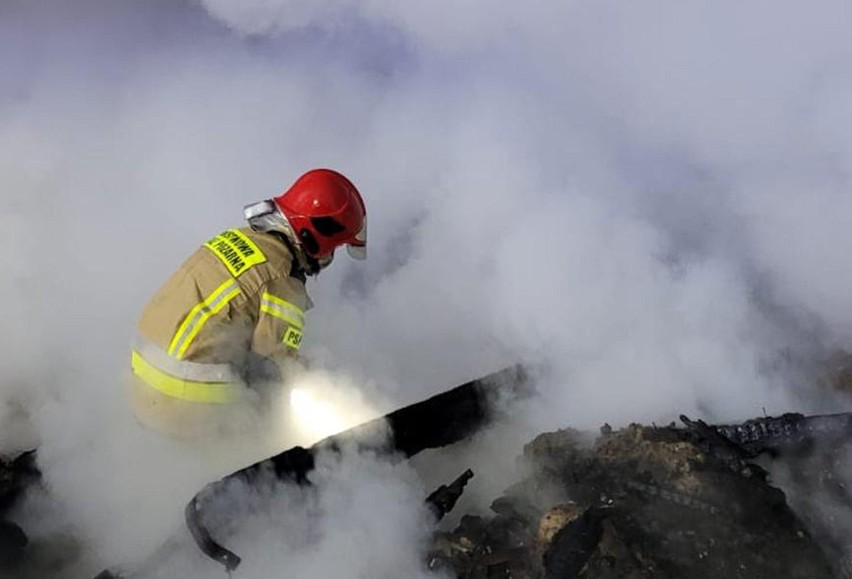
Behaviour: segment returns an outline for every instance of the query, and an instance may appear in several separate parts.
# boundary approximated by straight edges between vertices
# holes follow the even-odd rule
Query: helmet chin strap
[[[307,276],[316,276],[324,269],[328,267],[332,262],[334,258],[334,253],[333,251],[325,257],[321,258],[316,258],[308,255],[300,245],[296,245],[297,251],[304,259],[304,266],[300,260],[300,265]]]
[[[315,276],[323,269],[331,263],[331,258],[327,261],[318,259],[308,255],[303,246],[300,242],[290,226],[282,216],[283,226],[274,230],[284,235],[290,243],[291,248],[300,269],[308,276]]]
[[[325,257],[321,258],[315,260],[318,264],[320,270],[327,268],[333,262],[334,258],[334,250]]]
[[[301,244],[288,223],[285,231],[281,231],[293,245],[295,256],[299,265],[307,276],[316,276],[333,262],[334,256],[334,250],[326,256],[321,258],[314,257],[308,254],[305,250],[303,244]]]

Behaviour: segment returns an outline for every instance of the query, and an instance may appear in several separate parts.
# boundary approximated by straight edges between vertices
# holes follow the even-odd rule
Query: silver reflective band
[[[182,324],[169,347],[169,354],[178,358],[182,357],[185,351],[200,329],[212,315],[216,314],[224,305],[240,293],[240,287],[236,280],[231,280],[222,284],[209,296],[202,302],[198,304],[189,312],[189,317]]]
[[[264,294],[261,300],[261,311],[267,310],[270,314],[280,318],[295,326],[298,330],[304,328],[304,316],[302,312],[295,307],[281,299],[268,294]]]
[[[229,383],[243,383],[242,377],[228,364],[212,364],[178,360],[172,357],[165,351],[140,335],[136,336],[132,347],[152,365],[164,372],[177,378],[198,382]]]

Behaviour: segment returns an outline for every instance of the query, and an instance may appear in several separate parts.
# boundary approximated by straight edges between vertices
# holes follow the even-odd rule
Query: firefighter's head
[[[366,255],[366,209],[362,197],[351,181],[338,172],[328,169],[313,169],[302,175],[281,195],[267,202],[265,208],[258,204],[246,208],[246,216],[255,229],[272,229],[260,224],[269,214],[264,212],[272,211],[284,217],[291,240],[298,244],[315,271],[308,273],[314,273],[331,263],[336,247],[345,245],[349,254],[356,259],[364,259]]]
[[[327,169],[314,169],[304,174],[285,192],[273,200],[287,219],[300,244],[310,257],[320,260],[328,259],[337,247],[346,245],[348,253],[357,259],[364,259],[366,255],[366,209],[362,198],[355,186],[343,174]]]

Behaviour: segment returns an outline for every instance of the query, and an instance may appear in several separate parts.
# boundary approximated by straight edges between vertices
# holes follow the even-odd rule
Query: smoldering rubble
[[[852,494],[847,489],[844,469],[852,428],[852,414],[809,416],[792,413],[776,417],[760,417],[742,423],[713,425],[686,416],[666,426],[632,424],[616,430],[605,424],[598,433],[566,428],[540,434],[523,446],[517,458],[523,476],[492,501],[488,513],[457,513],[453,524],[440,524],[467,488],[477,485],[476,472],[467,469],[423,498],[435,528],[422,556],[423,574],[462,579],[510,578],[525,579],[648,577],[852,577],[852,549],[843,522],[852,511]],[[167,541],[139,567],[102,570],[98,578],[142,579],[156,575],[175,552],[197,549],[239,576],[240,558],[217,542],[222,536],[215,516],[203,520],[218,489],[235,481],[247,486],[263,484],[263,472],[292,485],[310,485],[308,476],[319,453],[338,452],[346,445],[385,451],[389,459],[398,460],[468,439],[494,417],[496,394],[529,395],[528,376],[517,366],[466,384],[324,440],[307,450],[298,446],[208,485],[188,506],[186,520],[191,532]],[[42,545],[30,545],[25,530],[15,522],[15,502],[40,484],[35,452],[0,460],[0,576],[32,577],[60,572],[68,560]],[[67,542],[54,545],[54,551],[74,544]],[[377,436],[377,428],[390,432],[388,437]]]
[[[834,577],[846,572],[843,551],[835,538],[812,526],[807,514],[792,510],[784,491],[773,485],[765,468],[707,436],[685,428],[633,425],[615,432],[605,428],[598,438],[570,429],[541,434],[524,447],[522,459],[530,464],[532,473],[493,501],[490,516],[463,516],[457,528],[438,533],[427,563],[431,568],[448,570],[458,578],[512,577],[519,579],[577,577],[598,578],[641,577]],[[828,471],[809,471],[812,487],[823,484]]]

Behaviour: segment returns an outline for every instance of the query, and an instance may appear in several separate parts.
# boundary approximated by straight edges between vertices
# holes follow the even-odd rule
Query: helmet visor
[[[366,259],[367,255],[366,240],[367,242],[367,224],[366,217],[365,215],[361,230],[356,234],[353,241],[346,246],[347,252],[351,257],[358,260],[362,260]]]
[[[347,245],[346,248],[348,254],[353,258],[357,260],[365,260],[367,256],[366,246],[361,246]]]

